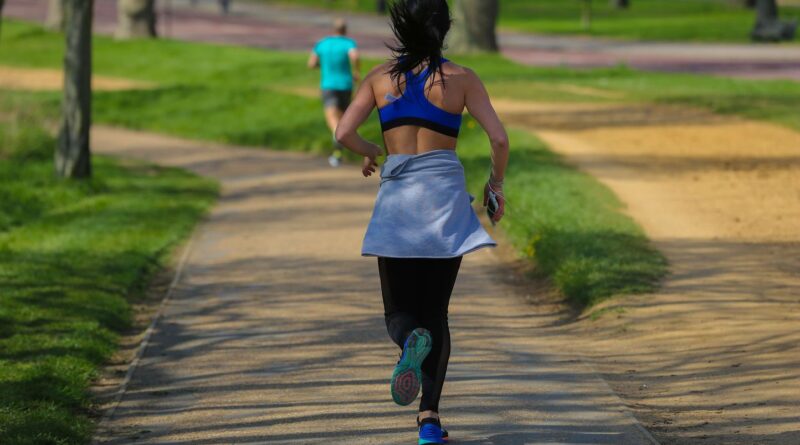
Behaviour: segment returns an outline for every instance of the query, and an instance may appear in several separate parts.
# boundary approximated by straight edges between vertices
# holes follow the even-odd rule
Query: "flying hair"
[[[391,28],[397,41],[396,45],[387,44],[388,48],[392,51],[395,62],[388,71],[393,81],[399,86],[405,74],[424,64],[428,66],[428,76],[432,76],[433,80],[431,86],[435,83],[437,73],[444,85],[444,78],[442,68],[442,54],[444,47],[444,41],[452,22],[448,5],[446,0],[396,0],[390,7]]]

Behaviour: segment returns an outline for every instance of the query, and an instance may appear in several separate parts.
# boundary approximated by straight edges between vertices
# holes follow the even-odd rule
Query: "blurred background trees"
[[[51,30],[62,30],[64,25],[63,0],[48,0],[48,7],[45,22],[45,27]]]
[[[115,36],[122,39],[148,37],[155,37],[157,33],[156,30],[156,17],[155,0],[117,0],[118,25],[115,32]],[[49,29],[54,30],[61,30],[64,26],[64,0],[48,0],[48,8],[45,22],[45,26]]]
[[[0,0],[0,37],[2,34],[2,15],[4,3],[5,0]]]
[[[156,19],[155,0],[117,0],[118,20],[117,28],[115,32],[115,37],[123,39],[156,37],[157,33],[156,28]]]
[[[498,51],[498,46],[496,32],[496,26],[499,15],[499,0],[456,0],[453,7],[453,15],[454,25],[449,38],[448,47],[451,52],[458,53],[483,52],[489,51],[493,52]]]
[[[751,34],[751,38],[755,41],[777,41],[790,40],[794,39],[797,26],[797,21],[784,21],[779,19],[777,0],[755,0],[754,5],[756,7],[757,15],[756,22]]]

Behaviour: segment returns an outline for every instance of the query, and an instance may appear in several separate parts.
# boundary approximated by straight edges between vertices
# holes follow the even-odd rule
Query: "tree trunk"
[[[496,24],[499,13],[499,0],[456,0],[454,6],[454,22],[448,45],[449,49],[453,52],[458,53],[483,52],[487,51],[492,52],[498,51],[498,46],[496,32]]]
[[[625,9],[629,8],[630,4],[629,0],[611,0],[611,6],[616,8],[619,9]]]
[[[582,0],[582,14],[581,21],[582,27],[586,32],[591,28],[592,20],[592,0]]]
[[[155,0],[117,0],[118,16],[118,23],[115,35],[119,39],[142,38],[147,38],[156,37],[156,23]]]
[[[778,6],[776,0],[757,0],[756,5],[757,17],[756,22],[751,34],[751,38],[756,41],[763,41],[772,42],[784,40],[791,40],[794,38],[797,26],[797,21],[788,22],[780,20],[778,14]]]
[[[64,21],[63,4],[64,0],[48,0],[48,7],[45,22],[45,27],[50,30],[56,31],[60,31],[64,30]]]
[[[5,0],[0,0],[0,38],[2,35],[2,14]]]
[[[772,22],[778,20],[778,9],[776,0],[757,0],[756,4],[757,10],[757,21],[762,22]]]
[[[387,10],[387,7],[386,0],[376,0],[376,11],[381,14],[385,14]]]
[[[64,13],[66,24],[66,48],[64,62],[64,93],[62,106],[63,120],[55,156],[55,169],[60,176],[70,178],[83,178],[91,176],[90,134],[91,116],[92,21],[93,9],[93,0],[64,0]]]
[[[225,15],[229,14],[230,10],[230,4],[231,0],[219,0],[220,10]]]

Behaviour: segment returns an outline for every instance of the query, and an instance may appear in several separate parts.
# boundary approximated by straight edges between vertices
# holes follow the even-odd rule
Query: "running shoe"
[[[446,431],[442,429],[439,419],[433,418],[426,418],[419,422],[419,436],[418,445],[437,444],[443,444],[447,443]]]
[[[441,435],[444,442],[447,443],[449,440],[449,434],[447,430],[442,427],[441,426],[440,419],[438,419],[439,421],[439,425],[441,429]],[[419,418],[418,416],[416,420],[417,424],[418,429],[422,426]]]
[[[340,159],[334,155],[331,155],[328,159],[328,161],[331,167],[339,167],[341,163]]]
[[[391,380],[391,392],[394,402],[400,405],[405,406],[411,404],[416,398],[420,390],[422,377],[421,367],[422,363],[430,352],[432,344],[431,336],[429,331],[423,328],[416,328],[409,336],[406,340],[403,349],[402,355],[395,368]]]
[[[328,158],[329,164],[333,167],[338,167],[342,164],[343,156],[342,146],[336,142],[332,155]]]

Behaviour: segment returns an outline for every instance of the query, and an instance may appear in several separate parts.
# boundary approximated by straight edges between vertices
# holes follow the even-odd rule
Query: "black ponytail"
[[[397,45],[386,45],[392,51],[395,62],[388,72],[393,81],[399,86],[405,74],[426,63],[428,67],[428,75],[433,77],[434,83],[437,72],[444,83],[444,79],[442,71],[442,54],[445,38],[451,26],[451,20],[449,8],[446,0],[396,0],[392,5],[390,10],[391,20],[391,28],[397,40]]]

